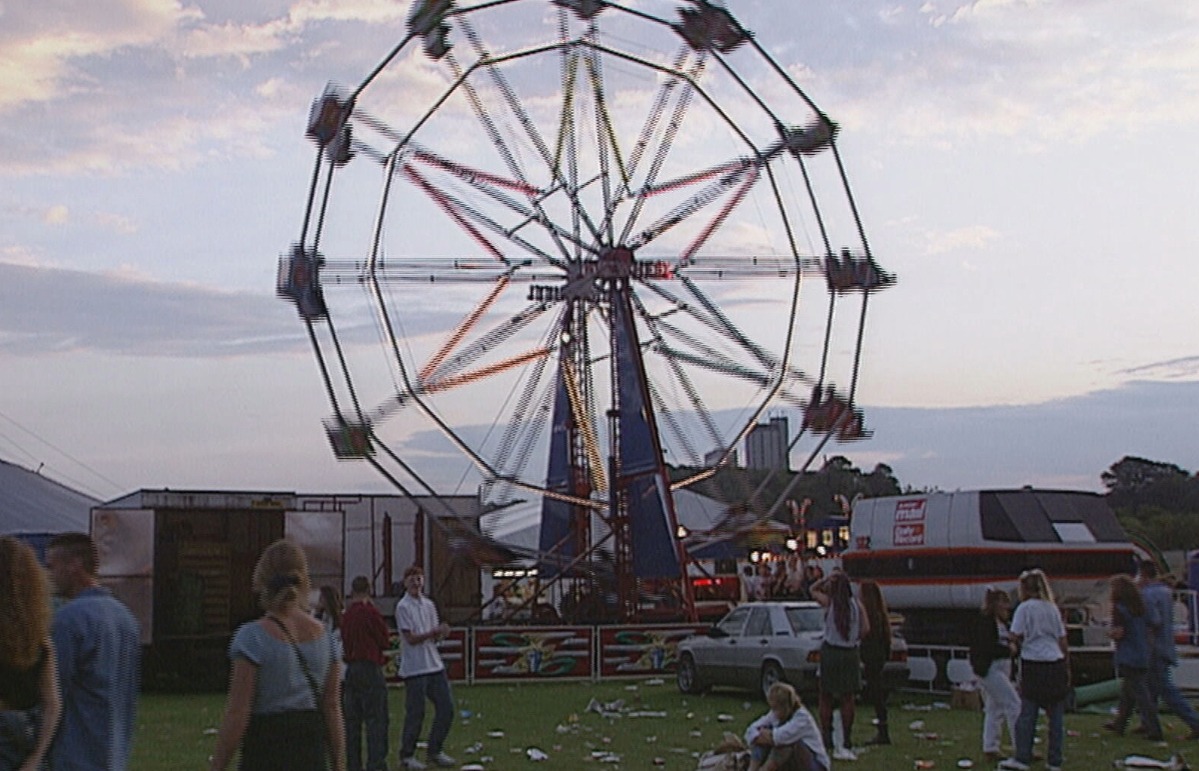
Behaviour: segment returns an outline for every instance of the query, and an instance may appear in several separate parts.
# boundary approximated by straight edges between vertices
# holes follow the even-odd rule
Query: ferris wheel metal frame
[[[307,330],[333,412],[325,427],[336,457],[368,462],[403,493],[437,495],[422,469],[380,431],[396,415],[418,412],[476,469],[483,490],[502,508],[519,493],[541,497],[541,531],[535,557],[543,579],[602,574],[616,596],[616,617],[632,621],[646,582],[672,581],[682,615],[695,618],[694,601],[686,574],[692,549],[729,538],[779,509],[781,499],[746,518],[742,506],[709,533],[680,537],[674,492],[699,484],[734,459],[735,448],[772,405],[781,402],[802,410],[802,424],[788,451],[806,434],[818,439],[803,468],[831,438],[848,441],[869,436],[855,399],[868,297],[895,282],[872,256],[836,143],[838,128],[728,9],[707,0],[657,3],[675,14],[662,16],[616,0],[495,0],[466,5],[449,0],[415,0],[401,40],[353,90],[331,86],[313,103],[307,133],[317,148],[300,239],[280,260],[276,292],[294,304]],[[348,288],[360,290],[371,310],[393,380],[373,404],[364,400],[363,387],[327,295]],[[364,253],[326,257],[337,179],[358,164],[381,172]],[[427,202],[479,254],[392,254],[399,186]],[[445,394],[512,377],[511,408],[487,450],[435,402]],[[775,347],[758,344],[701,284],[782,286]],[[480,297],[439,340],[417,356],[408,308],[431,296],[421,288],[474,285]],[[445,79],[427,103],[392,121],[368,106],[368,88],[387,85],[390,71],[420,61]],[[782,231],[780,251],[770,254],[723,252],[717,240],[752,194],[767,199],[765,220]],[[818,372],[812,375],[791,361],[804,278],[818,278],[828,301]],[[494,51],[484,39],[485,21],[519,6],[550,22],[555,38]],[[688,117],[699,109],[736,152],[691,170],[678,160]],[[861,296],[848,383],[836,385],[828,374],[835,305],[848,296]],[[730,429],[705,412],[702,381],[714,376],[758,392]],[[618,129],[623,93],[608,88],[611,70],[635,74],[646,93],[631,147]],[[836,240],[813,181],[812,164],[829,157],[850,239]],[[608,18],[649,27],[676,44],[669,57],[620,47],[630,26],[605,35]],[[744,54],[769,76],[803,120],[777,113],[736,65]],[[795,176],[816,247],[804,250],[795,233],[800,216],[786,198],[782,166]],[[552,102],[521,87],[542,73],[528,62],[558,57],[558,92]],[[663,432],[695,459],[700,441],[715,449],[681,478],[667,466]],[[453,105],[476,122],[475,143],[455,144]],[[453,535],[468,554],[492,546],[485,537],[456,528]],[[659,378],[667,378],[686,409],[676,415]],[[524,306],[500,312],[516,287],[526,288]],[[709,89],[703,77],[714,69],[727,90]],[[730,92],[746,109],[735,115],[725,106]],[[544,477],[526,471],[535,459],[544,457]],[[741,129],[752,110],[759,131]],[[395,93],[376,106],[396,110]],[[666,253],[644,257],[663,242]]]

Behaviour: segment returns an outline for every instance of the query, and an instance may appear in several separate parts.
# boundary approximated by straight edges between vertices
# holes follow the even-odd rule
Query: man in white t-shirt
[[[405,594],[395,608],[396,621],[402,644],[399,673],[404,682],[406,694],[405,704],[406,710],[400,753],[401,766],[405,769],[424,769],[427,765],[415,757],[416,747],[423,724],[426,700],[433,701],[435,712],[428,739],[428,763],[440,767],[455,767],[457,763],[442,750],[452,724],[454,705],[444,664],[435,644],[449,635],[450,627],[440,621],[435,604],[423,594],[425,578],[423,568],[413,565],[404,572]]]

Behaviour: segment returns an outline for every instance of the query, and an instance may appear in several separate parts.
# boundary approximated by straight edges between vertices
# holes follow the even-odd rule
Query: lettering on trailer
[[[914,546],[925,545],[925,511],[926,499],[897,501],[894,520],[893,537],[893,546]]]

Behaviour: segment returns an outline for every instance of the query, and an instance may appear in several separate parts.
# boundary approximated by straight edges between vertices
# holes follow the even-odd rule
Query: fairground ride
[[[872,256],[837,146],[838,126],[810,100],[791,73],[726,8],[708,0],[633,2],[594,0],[415,0],[400,40],[355,87],[329,86],[313,105],[307,132],[317,148],[300,239],[280,261],[277,292],[295,304],[312,344],[333,412],[325,426],[337,457],[369,463],[403,492],[477,488],[485,506],[500,511],[535,508],[540,514],[540,543],[525,556],[536,561],[541,584],[582,581],[609,598],[611,616],[623,622],[637,618],[647,595],[668,596],[685,619],[696,613],[686,567],[694,551],[777,513],[782,500],[759,502],[749,481],[719,502],[729,514],[706,532],[684,534],[675,507],[679,490],[700,490],[723,467],[735,467],[738,445],[761,420],[789,408],[803,416],[786,445],[804,471],[828,440],[850,441],[868,436],[855,401],[868,297],[893,282]],[[498,551],[485,534],[455,533],[463,555],[479,562]]]

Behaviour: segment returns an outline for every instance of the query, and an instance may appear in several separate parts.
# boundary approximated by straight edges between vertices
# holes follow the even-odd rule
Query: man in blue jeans
[[[366,576],[356,576],[352,582],[350,599],[340,625],[346,668],[343,690],[343,708],[347,753],[347,771],[364,771],[362,756],[362,734],[365,726],[367,754],[365,771],[388,771],[387,766],[389,713],[386,681],[383,673],[384,653],[390,646],[390,635],[385,621],[371,600],[371,586]]]
[[[1157,565],[1147,559],[1139,565],[1139,574],[1149,630],[1150,644],[1150,658],[1148,676],[1150,696],[1155,705],[1161,699],[1190,728],[1188,739],[1199,739],[1199,716],[1182,695],[1173,680],[1171,670],[1178,662],[1174,638],[1173,595],[1171,589],[1159,580]]]
[[[454,767],[457,763],[442,750],[452,724],[454,705],[445,668],[435,643],[445,638],[451,629],[440,620],[434,603],[423,594],[425,578],[423,568],[413,565],[404,572],[405,595],[397,604],[395,613],[398,630],[402,641],[400,668],[406,691],[405,706],[406,710],[400,754],[403,769],[425,769],[427,765],[415,757],[416,745],[423,724],[426,700],[434,702],[435,714],[428,740],[428,763],[438,767]]]

